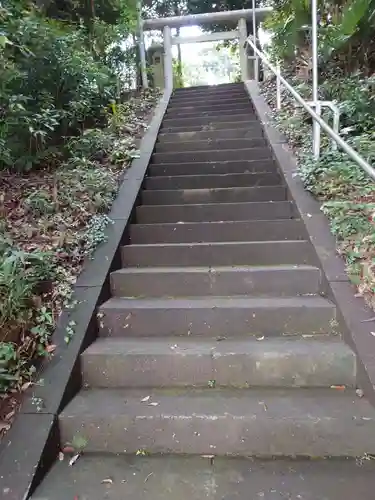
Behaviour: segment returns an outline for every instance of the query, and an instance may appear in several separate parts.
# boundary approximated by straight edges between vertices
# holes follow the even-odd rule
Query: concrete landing
[[[69,467],[67,459],[56,464],[47,478],[31,499],[36,500],[205,500],[355,500],[374,500],[374,492],[375,462],[365,460],[361,461],[271,461],[265,462],[242,459],[214,459],[198,457],[189,458],[163,457],[136,457],[82,456],[73,467]]]

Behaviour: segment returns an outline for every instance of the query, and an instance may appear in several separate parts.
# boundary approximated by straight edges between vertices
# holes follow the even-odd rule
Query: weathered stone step
[[[295,219],[286,219],[288,220],[242,221],[177,223],[161,224],[134,224],[130,226],[130,241],[134,244],[175,243],[235,241],[273,241],[306,239],[307,234],[304,225],[301,220]]]
[[[262,296],[287,296],[311,294],[319,294],[321,282],[321,273],[318,268],[310,266],[289,266],[248,267],[244,266],[228,267],[193,267],[125,268],[114,271],[111,275],[111,288],[113,296],[122,297],[181,297],[202,295],[207,296],[253,295]]]
[[[240,95],[237,97],[220,97],[219,102],[216,96],[212,97],[175,99],[171,99],[167,109],[168,112],[173,110],[177,110],[181,108],[199,109],[209,107],[222,107],[229,108],[232,106],[236,106],[240,105],[253,107],[251,102],[246,95]]]
[[[214,339],[196,340],[178,337],[165,339],[145,338],[135,339],[98,339],[81,356],[83,383],[91,388],[127,388],[198,387],[207,388],[208,382],[214,380],[217,387],[251,388],[256,387],[324,387],[329,388],[333,385],[351,387],[356,387],[356,359],[354,354],[346,344],[339,340],[294,339],[240,340],[227,340],[220,342]]]
[[[158,143],[155,148],[155,152],[160,153],[166,153],[188,151],[199,151],[237,149],[245,149],[261,147],[267,147],[267,144],[264,138],[258,137],[259,138],[231,139],[230,138],[214,140],[211,139],[203,140],[169,142]]]
[[[164,205],[195,204],[232,203],[266,201],[283,201],[287,199],[287,192],[286,187],[280,185],[278,186],[245,187],[202,189],[163,190],[144,190],[141,195],[143,204],[148,205]]]
[[[237,203],[227,203],[223,204],[217,203],[206,204],[176,205],[159,205],[153,206],[141,205],[136,208],[136,219],[138,223],[143,224],[159,223],[217,221],[230,221],[274,219],[288,219],[297,217],[298,213],[293,202],[289,201],[284,201],[280,202],[259,202]]]
[[[158,138],[157,147],[166,142],[171,143],[193,141],[208,140],[215,141],[213,140],[232,139],[264,139],[264,134],[260,127],[251,127],[249,128],[228,129],[212,131],[193,131],[187,132],[163,133],[159,134]]]
[[[229,94],[221,93],[221,95],[213,95],[215,94],[208,95],[196,94],[195,96],[189,95],[177,97],[172,97],[168,105],[168,109],[175,109],[182,106],[203,106],[209,104],[215,105],[219,103],[222,104],[235,104],[239,102],[246,103],[253,107],[253,106],[246,93],[240,92],[234,92],[236,93]]]
[[[261,130],[263,134],[263,131],[261,125],[258,120],[246,121],[234,121],[227,117],[227,119],[221,122],[215,122],[199,124],[166,125],[165,123],[162,123],[161,128],[161,133],[178,133],[183,132],[204,131],[202,132],[221,130],[245,129],[250,130],[256,130],[258,134]]]
[[[214,85],[202,85],[187,87],[178,88],[173,90],[173,95],[180,95],[187,94],[193,92],[199,91],[210,92],[214,92],[224,90],[233,91],[231,90],[241,89],[243,90],[244,88],[242,83],[237,83],[234,82],[230,83],[225,83]]]
[[[230,89],[208,89],[210,90],[202,89],[197,89],[181,92],[176,93],[171,96],[171,101],[173,102],[185,99],[200,98],[218,98],[216,99],[225,98],[231,98],[235,97],[242,96],[248,97],[246,92],[243,88],[239,87],[235,88]]]
[[[151,161],[152,165],[162,164],[184,162],[182,163],[197,162],[231,161],[246,160],[248,161],[261,159],[272,158],[271,150],[266,146],[264,147],[259,147],[239,149],[227,149],[217,150],[195,151],[175,152],[167,153],[153,153]]]
[[[87,442],[84,453],[95,452],[135,454],[139,449],[148,454],[158,453],[227,455],[253,456],[271,458],[275,456],[336,457],[362,457],[375,452],[375,412],[369,403],[352,394],[328,389],[254,391],[200,390],[175,390],[173,394],[161,391],[96,389],[82,392],[68,405],[59,418],[62,443],[71,442],[75,435],[83,436]],[[159,403],[155,407],[141,400],[148,396],[150,402]]]
[[[262,160],[252,160],[248,161],[244,160],[234,161],[212,162],[177,163],[173,163],[157,165],[151,165],[148,170],[148,175],[152,176],[201,175],[226,174],[251,173],[278,172],[278,169],[273,159],[264,159]]]
[[[210,92],[214,92],[218,91],[225,90],[231,91],[237,89],[245,89],[242,83],[231,82],[233,83],[225,83],[214,85],[200,85],[196,86],[186,87],[179,88],[174,90],[172,95],[176,95],[187,94],[193,92],[199,91]]]
[[[247,99],[248,102],[250,102],[249,97],[243,89],[235,89],[230,92],[210,92],[208,93],[199,91],[176,95],[171,97],[170,104],[180,103],[181,104],[187,101],[196,100],[196,101],[213,100],[219,102],[223,99],[232,99],[230,100],[239,99]]]
[[[241,297],[194,297],[175,299],[154,298],[144,299],[111,298],[99,308],[99,332],[101,336],[123,337],[138,336],[142,337],[187,336],[201,336],[250,337],[258,335],[272,336],[279,335],[328,334],[334,332],[333,326],[336,316],[335,306],[326,299],[316,296],[302,296],[300,297],[265,298]]]
[[[214,115],[207,117],[196,117],[174,118],[170,118],[166,117],[163,121],[163,127],[182,127],[209,125],[214,123],[223,122],[233,122],[234,120],[230,115],[222,115]],[[235,115],[235,121],[248,123],[252,121],[258,122],[255,113],[246,113]]]
[[[175,176],[154,176],[146,178],[145,183],[145,188],[149,190],[168,190],[207,189],[245,187],[258,187],[283,185],[283,180],[278,172],[273,173],[254,173],[232,174],[195,175]]]
[[[304,264],[311,264],[315,265],[316,259],[310,243],[304,240],[286,241],[242,242],[228,242],[210,243],[170,244],[130,245],[122,247],[123,266],[159,267],[172,266],[224,266],[247,265],[259,266],[263,265]]]
[[[212,109],[198,109],[191,111],[184,111],[182,107],[179,110],[167,112],[164,118],[166,120],[180,118],[190,118],[213,117],[211,116],[217,117],[218,115],[222,116],[226,116],[235,118],[237,115],[241,115],[247,113],[256,117],[255,113],[253,109],[248,102],[248,105],[244,105],[233,107],[230,109],[221,109],[217,107]]]
[[[65,500],[73,498],[95,500],[199,500],[205,498],[209,500],[239,500],[243,499],[286,500],[339,500],[350,499],[373,500],[375,465],[373,460],[362,461],[342,459],[302,460],[298,461],[292,459],[266,460],[225,457],[178,456],[174,455],[140,456],[97,455],[84,453],[73,467],[69,466],[69,460],[59,461],[53,466],[47,477],[38,488],[32,500]],[[108,478],[114,482],[100,484],[98,478]]]

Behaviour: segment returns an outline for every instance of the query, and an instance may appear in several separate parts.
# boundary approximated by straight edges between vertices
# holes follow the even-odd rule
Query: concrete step
[[[261,173],[268,172],[277,172],[279,171],[273,159],[265,159],[263,160],[258,160],[246,161],[242,160],[238,161],[210,162],[181,163],[173,164],[151,165],[148,170],[148,176],[165,176],[188,175],[202,175],[225,174]]]
[[[172,102],[178,101],[186,99],[201,98],[206,99],[211,98],[215,98],[219,99],[222,98],[245,97],[249,98],[244,88],[236,88],[218,89],[212,90],[214,89],[198,89],[181,92],[174,93],[171,97]]]
[[[199,91],[176,95],[172,96],[170,100],[170,104],[182,103],[184,102],[193,100],[197,101],[214,100],[217,102],[221,102],[221,100],[225,100],[232,99],[230,100],[241,99],[246,99],[249,103],[249,97],[243,89],[234,89],[230,92],[226,91],[227,92],[203,92]]]
[[[200,98],[189,98],[171,99],[167,109],[167,111],[177,110],[181,108],[181,107],[186,108],[195,109],[211,107],[218,107],[218,109],[223,109],[237,106],[241,105],[245,106],[247,105],[252,107],[252,104],[247,95],[240,94],[238,97],[220,97],[219,103],[216,96],[212,97]]]
[[[160,190],[143,190],[141,196],[143,205],[166,205],[193,204],[234,203],[247,202],[270,201],[283,201],[287,199],[287,190],[285,186],[265,186],[261,187],[246,187],[202,189]]]
[[[200,106],[222,104],[226,105],[227,104],[247,103],[248,105],[253,106],[247,94],[243,92],[236,92],[229,94],[221,93],[221,95],[210,94],[212,95],[197,94],[194,96],[190,95],[178,97],[172,97],[169,102],[168,109],[175,109],[179,107],[189,106]]]
[[[244,499],[283,500],[341,500],[348,499],[373,500],[375,465],[373,460],[360,461],[343,459],[325,460],[268,460],[215,457],[185,456],[146,456],[100,455],[84,453],[73,467],[69,466],[69,460],[57,461],[32,498],[34,500],[65,500],[69,499],[110,500],[239,500]],[[113,483],[99,482],[98,478],[109,478]]]
[[[273,173],[254,173],[232,174],[195,175],[175,176],[154,176],[146,178],[145,183],[145,188],[149,190],[175,190],[228,188],[243,187],[275,186],[283,184],[283,180],[278,172]]]
[[[99,307],[99,336],[124,337],[205,336],[245,337],[249,338],[258,335],[272,336],[285,335],[314,335],[336,333],[332,326],[336,319],[336,310],[334,305],[326,299],[316,296],[301,296],[303,297],[261,298],[229,297],[194,297],[175,299],[154,298],[150,299],[142,299],[112,298]]]
[[[174,90],[172,95],[182,95],[192,93],[199,91],[203,91],[208,94],[208,93],[213,92],[211,93],[219,92],[222,90],[226,90],[231,91],[236,90],[240,90],[244,91],[244,87],[242,83],[222,83],[224,84],[210,85],[203,85],[187,87],[179,88]]]
[[[176,205],[159,205],[153,206],[141,205],[136,208],[136,223],[145,224],[160,223],[216,221],[242,221],[257,220],[288,219],[298,217],[298,213],[293,202],[287,201],[279,202],[260,202],[238,203],[227,203],[223,204],[217,203],[206,204]]]
[[[344,385],[348,387],[356,387],[356,359],[352,350],[342,341],[302,339],[267,339],[262,342],[255,340],[240,340],[219,342],[214,339],[202,340],[186,339],[179,337],[165,339],[144,338],[136,339],[98,339],[81,356],[83,383],[90,388],[118,388],[207,387],[210,380],[215,380],[215,386],[222,387],[249,388],[254,387],[324,387],[329,388],[333,385]]]
[[[228,455],[251,456],[272,458],[276,456],[295,457],[362,457],[375,452],[375,412],[368,402],[358,398],[350,391],[341,393],[330,389],[250,391],[200,390],[193,391],[175,390],[172,395],[161,391],[96,389],[82,392],[68,405],[59,418],[62,443],[71,442],[76,434],[84,437],[87,442],[85,453],[95,452],[136,454],[141,449],[145,454],[166,453],[204,455]],[[150,401],[158,404],[153,406],[141,400],[150,395]]]
[[[198,162],[233,161],[244,160],[250,161],[251,160],[271,159],[272,155],[271,150],[267,147],[253,147],[255,148],[235,149],[209,150],[203,151],[190,151],[165,153],[153,153],[151,161],[152,165],[183,162],[181,163]]]
[[[175,118],[171,118],[165,117],[163,121],[163,127],[167,128],[170,127],[182,127],[209,125],[213,123],[224,122],[233,122],[234,118],[229,115],[220,115],[214,115],[207,117],[195,117]],[[258,122],[257,118],[255,114],[251,112],[235,115],[235,121],[248,123],[252,121]]]
[[[215,122],[199,124],[185,124],[179,125],[169,124],[162,123],[161,128],[161,133],[168,133],[195,132],[199,131],[206,132],[220,130],[224,130],[243,129],[257,131],[257,133],[263,132],[261,125],[258,120],[246,121],[234,121],[229,118],[221,122]]]
[[[310,243],[303,240],[289,241],[237,242],[163,244],[137,245],[129,245],[122,248],[123,266],[159,267],[174,266],[225,266],[248,265],[256,266],[289,264],[293,265],[304,264],[316,264],[316,258]]]
[[[304,225],[301,220],[295,219],[288,219],[286,220],[246,221],[213,222],[174,223],[166,224],[134,224],[130,226],[130,241],[134,244],[175,243],[235,241],[273,241],[306,239],[307,234]]]
[[[181,297],[202,295],[207,296],[233,296],[245,295],[268,296],[286,296],[318,294],[321,286],[321,273],[318,268],[310,266],[283,265],[279,266],[253,267],[249,266],[225,267],[195,267],[123,268],[111,273],[111,287],[112,295],[118,297]]]
[[[266,147],[267,145],[265,139],[261,137],[256,138],[246,139],[230,139],[230,138],[214,140],[210,139],[204,140],[198,140],[182,142],[183,141],[171,142],[165,142],[156,144],[155,151],[157,153],[166,153],[188,151],[205,151],[212,150],[235,149],[245,149],[261,147]]]
[[[235,107],[232,107],[232,109],[221,109],[217,107],[209,109],[199,109],[191,111],[184,111],[182,106],[179,110],[167,112],[164,118],[166,120],[170,119],[183,118],[194,118],[223,116],[234,117],[247,113],[254,116],[254,120],[256,117],[255,112],[248,101],[248,104]]]
[[[228,129],[212,131],[193,131],[187,132],[165,133],[159,134],[158,138],[157,147],[166,142],[171,143],[193,141],[208,140],[212,141],[216,140],[231,139],[263,139],[264,135],[260,127],[251,127],[249,128]]]
[[[244,90],[244,87],[242,83],[233,83],[225,83],[214,85],[202,85],[187,87],[179,88],[174,90],[172,95],[181,95],[191,93],[191,92],[202,91],[206,92],[206,93],[219,91],[224,90],[233,90],[240,89]]]

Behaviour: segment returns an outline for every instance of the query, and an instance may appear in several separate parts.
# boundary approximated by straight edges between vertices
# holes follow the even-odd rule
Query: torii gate
[[[187,43],[202,42],[208,42],[237,39],[239,40],[240,56],[241,77],[243,81],[250,79],[257,79],[258,73],[258,58],[254,55],[249,57],[254,59],[254,66],[250,68],[248,62],[249,58],[244,48],[245,43],[248,35],[246,20],[252,20],[252,31],[256,38],[257,27],[267,14],[272,11],[272,7],[255,8],[255,0],[253,0],[253,8],[249,9],[181,16],[142,20],[139,19],[139,45],[142,74],[142,81],[143,87],[148,88],[146,68],[146,60],[143,33],[144,30],[163,30],[164,58],[164,72],[165,88],[169,90],[173,89],[173,72],[172,45]],[[173,28],[210,23],[224,23],[227,22],[237,23],[237,30],[218,32],[191,37],[171,37],[171,28]]]

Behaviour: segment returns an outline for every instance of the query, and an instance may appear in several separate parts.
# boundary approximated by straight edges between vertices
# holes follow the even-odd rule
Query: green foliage
[[[173,84],[174,88],[183,88],[184,86],[183,75],[182,77],[183,71],[183,65],[176,60],[173,60]]]
[[[322,139],[323,147],[319,161],[313,160],[311,148],[311,124],[304,120],[305,115],[300,109],[296,110],[290,100],[284,96],[281,113],[277,113],[276,119],[294,147],[299,159],[299,174],[306,188],[322,201],[322,211],[328,216],[332,233],[336,236],[338,252],[345,258],[350,279],[355,283],[370,305],[375,308],[375,185],[365,172],[344,153],[340,151],[332,151],[327,137],[323,134]],[[340,132],[350,145],[372,164],[375,160],[374,126],[375,122],[374,106],[373,77],[367,78],[357,73],[343,78],[341,71],[330,71],[321,86],[324,98],[338,101],[342,114],[341,120],[344,127]],[[267,96],[275,95],[273,89],[265,85],[263,88]],[[310,88],[305,83],[305,89],[301,93],[309,96]]]
[[[52,333],[55,327],[55,321],[63,307],[72,307],[71,288],[86,258],[90,258],[96,247],[107,239],[106,227],[113,222],[106,215],[117,193],[120,177],[137,153],[135,139],[146,127],[144,119],[152,108],[160,93],[149,90],[140,96],[122,104],[112,103],[106,113],[107,127],[89,129],[84,133],[66,141],[67,159],[51,172],[44,171],[10,175],[13,185],[10,185],[10,193],[0,194],[0,210],[10,209],[0,229],[0,392],[19,388],[34,375],[35,360],[50,355],[56,346],[50,345]],[[65,334],[65,343],[69,344],[74,335],[74,322],[69,322]]]
[[[0,229],[0,393],[25,387],[35,371],[35,361],[51,354],[56,347],[50,343],[56,320],[63,307],[71,307],[71,289],[84,261],[106,237],[106,226],[111,222],[106,215],[118,190],[120,176],[137,154],[136,139],[146,127],[144,120],[158,97],[158,92],[149,91],[138,98],[123,102],[126,75],[136,72],[133,47],[123,50],[123,42],[135,29],[136,9],[134,0],[98,0],[94,2],[83,0],[2,0],[0,4],[0,177],[6,187],[0,194],[0,213],[2,219]],[[70,321],[66,331],[66,344],[74,336],[74,325]]]
[[[13,245],[9,241],[2,239],[0,243],[0,393],[10,386],[22,381],[20,374],[26,362],[22,357],[17,346],[25,335],[29,336],[28,343],[32,351],[36,347],[39,356],[45,353],[45,348],[54,325],[54,319],[51,313],[44,307],[38,307],[43,290],[49,286],[56,277],[52,254],[45,252],[26,252]]]
[[[326,70],[328,62],[334,64],[335,71],[339,69],[349,74],[358,69],[370,76],[375,71],[375,0],[351,0],[331,2],[319,0],[318,4],[319,14],[318,37],[319,49],[319,62],[322,69]],[[273,33],[272,50],[274,57],[288,61],[296,66],[305,66],[309,72],[311,65],[311,35],[309,26],[311,26],[311,3],[305,0],[272,0],[273,11],[265,22],[265,27]]]
[[[129,32],[125,30],[133,26],[131,11],[116,25],[108,26],[100,19],[93,19],[91,33],[82,25],[73,25],[47,17],[36,7],[6,1],[0,9],[0,20],[2,27],[0,43],[0,169],[29,170],[35,166],[54,164],[57,157],[65,154],[60,147],[63,137],[78,135],[87,125],[102,124],[105,120],[104,110],[111,100],[116,99],[118,92],[118,77],[115,72],[124,60],[118,50],[119,41]],[[81,16],[78,8],[76,16]]]

